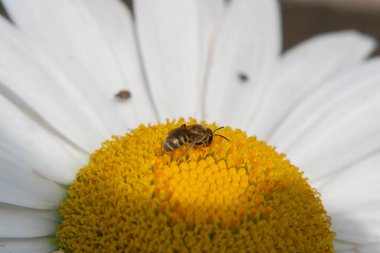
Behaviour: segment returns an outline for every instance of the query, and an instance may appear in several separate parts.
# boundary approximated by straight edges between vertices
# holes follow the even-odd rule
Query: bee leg
[[[185,154],[187,154],[188,150],[192,148],[192,147],[197,143],[193,142],[186,148]]]

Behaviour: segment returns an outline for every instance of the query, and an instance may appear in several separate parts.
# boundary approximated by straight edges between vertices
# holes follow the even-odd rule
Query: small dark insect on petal
[[[239,80],[243,83],[247,83],[245,82],[249,81],[249,79],[248,75],[242,72],[239,72],[238,75]]]
[[[115,93],[115,97],[116,97],[122,100],[126,100],[130,98],[131,97],[131,93],[129,91],[125,90],[123,90],[119,91],[116,95]]]

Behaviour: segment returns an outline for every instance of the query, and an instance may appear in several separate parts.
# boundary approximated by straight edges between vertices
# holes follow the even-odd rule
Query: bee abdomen
[[[188,142],[188,138],[185,136],[181,136],[177,138],[173,137],[170,137],[166,138],[166,139],[163,146],[164,146],[165,151],[173,151],[179,148],[183,145]]]

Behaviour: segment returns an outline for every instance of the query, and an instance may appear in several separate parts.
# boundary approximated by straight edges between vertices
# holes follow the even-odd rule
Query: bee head
[[[212,143],[213,139],[213,131],[212,133],[211,129],[207,129],[207,136],[208,134],[207,142],[207,146],[208,146]]]

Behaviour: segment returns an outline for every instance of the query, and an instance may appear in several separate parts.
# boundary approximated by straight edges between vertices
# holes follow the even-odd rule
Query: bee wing
[[[202,126],[198,125],[192,125],[187,127],[190,135],[192,136],[194,140],[202,140],[205,136],[205,130]]]
[[[186,130],[186,125],[184,124],[179,127],[173,129],[169,131],[168,136],[178,135],[177,134],[177,133],[182,131],[185,130]]]
[[[168,136],[173,137],[179,137],[184,135],[188,135],[189,134],[189,130],[187,128],[179,127],[174,129],[169,132]]]
[[[183,136],[188,136],[193,138],[190,139],[200,139],[203,137],[203,133],[198,130],[200,129],[197,129],[196,125],[189,126],[183,125],[182,126],[174,129],[169,132],[168,136],[175,138]]]

